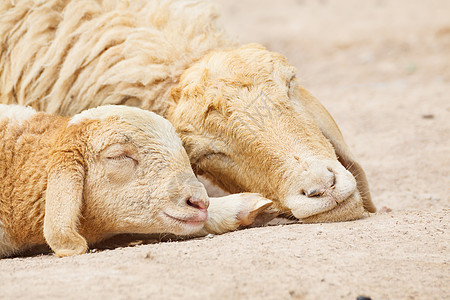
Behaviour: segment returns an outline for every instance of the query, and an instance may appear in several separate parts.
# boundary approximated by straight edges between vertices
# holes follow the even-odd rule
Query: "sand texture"
[[[376,299],[450,299],[450,236],[449,231],[450,195],[450,1],[446,0],[277,0],[215,0],[222,8],[222,25],[243,43],[258,42],[285,55],[297,69],[300,82],[321,101],[337,121],[350,147],[360,160],[368,176],[374,202],[380,212],[371,217],[351,222],[324,224],[288,224],[242,230],[223,235],[183,241],[149,242],[133,246],[102,250],[79,256],[59,259],[49,254],[0,260],[0,299],[308,299],[354,299],[361,294]]]

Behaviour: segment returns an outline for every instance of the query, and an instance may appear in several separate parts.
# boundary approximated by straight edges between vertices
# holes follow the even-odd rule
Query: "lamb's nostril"
[[[200,210],[206,210],[207,208],[206,204],[202,200],[195,198],[191,197],[185,200],[187,205]]]

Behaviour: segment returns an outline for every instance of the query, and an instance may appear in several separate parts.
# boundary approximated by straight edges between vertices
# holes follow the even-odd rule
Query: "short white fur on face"
[[[152,112],[134,107],[119,105],[106,105],[86,110],[72,117],[67,126],[79,124],[85,120],[97,120],[102,121],[112,117],[116,117],[120,120],[136,126],[147,131],[152,133],[152,135],[161,139],[167,141],[167,145],[172,145],[176,148],[172,150],[178,150],[182,149],[182,145],[171,123],[162,117]]]
[[[72,117],[68,123],[68,125],[74,125],[79,124],[85,120],[96,120],[101,121],[105,120],[110,117],[119,117],[120,120],[127,121],[138,126],[144,126],[149,123],[153,125],[158,127],[162,126],[164,128],[172,125],[165,124],[169,122],[152,112],[144,110],[134,107],[119,105],[106,105],[86,110]]]
[[[37,113],[34,109],[30,107],[26,107],[18,105],[10,105],[0,104],[0,121],[5,120],[15,121],[19,124],[21,124],[25,121],[31,118]]]

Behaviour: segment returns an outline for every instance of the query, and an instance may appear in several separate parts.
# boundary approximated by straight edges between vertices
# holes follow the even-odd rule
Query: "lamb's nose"
[[[204,201],[201,199],[194,197],[188,197],[190,198],[186,199],[186,203],[187,205],[200,210],[205,211],[207,210],[208,206],[208,204]]]

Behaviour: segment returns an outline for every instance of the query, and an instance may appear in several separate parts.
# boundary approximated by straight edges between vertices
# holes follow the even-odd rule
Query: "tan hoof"
[[[259,226],[264,224],[275,218],[278,213],[275,209],[271,208],[272,204],[272,201],[257,194],[250,193],[246,193],[241,196],[246,198],[240,211],[237,216],[240,226],[248,226],[253,224],[257,222]]]

